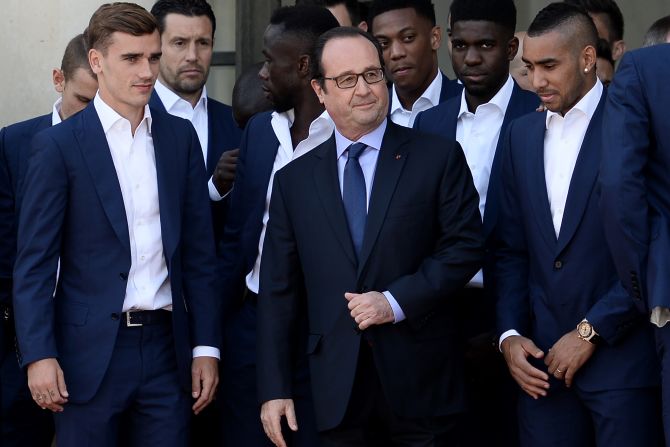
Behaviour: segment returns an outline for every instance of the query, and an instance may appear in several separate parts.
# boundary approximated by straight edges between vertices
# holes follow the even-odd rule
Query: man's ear
[[[56,91],[57,92],[62,94],[64,90],[65,78],[62,70],[57,68],[53,68],[52,75],[54,87]]]
[[[617,61],[622,57],[626,50],[626,45],[624,40],[619,40],[614,42],[612,46],[612,57],[614,61]]]
[[[308,55],[301,55],[298,59],[298,72],[301,77],[309,77],[311,73],[310,72],[310,56]]]
[[[323,96],[324,96],[323,88],[320,83],[318,79],[312,79],[311,81],[311,85],[321,104],[325,103],[324,102]]]
[[[515,35],[508,43],[508,59],[510,62],[513,61],[517,54],[519,47],[519,40]]]
[[[431,38],[430,36],[431,47],[434,51],[440,48],[442,36],[442,30],[440,26],[434,26],[431,30]]]
[[[89,63],[93,72],[98,76],[102,71],[102,64],[101,66],[103,55],[99,50],[95,49],[90,49],[88,55]]]

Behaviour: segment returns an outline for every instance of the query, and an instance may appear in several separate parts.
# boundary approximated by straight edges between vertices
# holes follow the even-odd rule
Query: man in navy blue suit
[[[37,406],[54,411],[58,445],[155,445],[187,446],[190,407],[197,413],[211,402],[217,385],[220,336],[220,315],[215,293],[216,272],[203,159],[195,130],[189,123],[147,106],[161,55],[160,38],[154,17],[140,6],[128,3],[103,4],[93,15],[88,25],[89,62],[98,79],[99,90],[91,104],[75,117],[36,135],[26,178],[39,180],[26,183],[20,212],[17,255],[14,273],[14,304],[20,364],[27,369],[29,387]],[[60,259],[60,273],[56,282],[56,266]]]
[[[225,222],[228,203],[224,198],[232,187],[240,140],[242,132],[234,122],[231,107],[207,96],[206,84],[212,59],[216,21],[212,8],[205,0],[158,0],[150,10],[157,20],[162,42],[162,53],[159,74],[150,102],[150,106],[189,120],[195,127],[203,153],[208,176],[208,188],[211,202],[213,223],[216,241],[220,240]]]
[[[26,381],[25,373],[21,371],[15,356],[15,336],[13,310],[11,305],[12,287],[12,273],[16,251],[17,212],[20,207],[19,187],[23,184],[26,171],[31,140],[36,133],[57,124],[83,109],[94,98],[97,88],[97,80],[90,68],[84,36],[80,33],[70,41],[65,50],[60,69],[54,67],[53,78],[55,88],[61,95],[54,105],[51,113],[9,126],[0,131],[0,305],[0,444],[4,446],[51,446],[54,431],[52,415],[39,410],[33,403]]]
[[[501,348],[512,376],[521,388],[518,405],[519,433],[522,446],[651,446],[659,443],[658,372],[651,330],[619,281],[603,232],[603,222],[597,208],[598,190],[596,186],[602,147],[602,116],[606,92],[595,73],[597,33],[593,22],[581,8],[564,3],[553,3],[538,13],[525,36],[523,57],[533,86],[548,111],[518,118],[510,126],[503,154],[502,188],[500,210],[496,231],[496,276],[497,316]]]
[[[313,75],[310,64],[314,43],[323,32],[338,26],[338,22],[326,9],[314,6],[280,8],[272,16],[264,36],[263,54],[265,61],[259,73],[265,93],[274,106],[274,111],[258,114],[249,121],[242,140],[238,171],[231,197],[231,208],[223,240],[222,295],[226,308],[225,367],[222,372],[221,397],[224,409],[223,416],[224,441],[229,445],[262,446],[271,445],[264,433],[259,418],[259,407],[256,383],[256,305],[265,232],[269,216],[269,202],[275,173],[286,165],[303,156],[329,138],[333,130],[333,123],[309,85]],[[307,329],[303,326],[294,340],[299,364],[295,378],[298,391],[296,406],[302,421],[300,430],[290,436],[290,444],[310,447],[318,443],[312,411],[304,347]]]
[[[442,30],[436,23],[434,6],[430,0],[376,0],[371,4],[369,21],[370,31],[378,40],[382,47],[385,62],[390,79],[393,83],[390,94],[389,116],[394,123],[408,127],[412,127],[416,115],[425,110],[460,94],[463,87],[454,80],[450,80],[439,70],[437,52],[442,40]]]
[[[463,149],[479,194],[484,236],[488,249],[492,248],[494,228],[499,206],[501,155],[505,132],[512,120],[536,110],[539,104],[538,96],[520,88],[509,74],[509,67],[517,52],[518,40],[514,34],[516,23],[516,9],[512,0],[454,0],[450,10],[452,51],[451,58],[455,73],[464,85],[462,94],[419,114],[414,123],[414,128],[460,142]],[[493,273],[493,257],[489,249],[483,271],[478,272],[462,292],[461,313],[465,336],[468,340],[468,373],[472,403],[472,412],[468,420],[472,425],[471,445],[515,444],[514,429],[507,421],[512,414],[513,402],[509,395],[513,389],[505,370],[505,366],[494,343],[495,321],[495,309]],[[483,422],[490,430],[476,430]]]
[[[666,81],[670,75],[670,45],[660,45],[625,53],[611,87],[604,113],[603,151],[600,177],[602,217],[605,223],[605,232],[620,278],[634,303],[647,315],[651,315],[662,372],[663,422],[666,438],[666,446],[670,444],[670,328],[667,324],[670,319],[670,276],[667,269],[670,264],[670,206],[668,202],[668,167],[670,163],[670,129],[667,110],[670,92]]]
[[[375,445],[435,446],[458,445],[461,414],[464,408],[462,357],[457,332],[454,295],[480,267],[483,253],[477,194],[459,144],[394,124],[387,117],[389,99],[381,47],[372,36],[356,28],[341,27],[322,34],[315,48],[312,86],[334,122],[335,130],[325,142],[279,171],[274,180],[269,219],[261,263],[258,308],[258,384],[264,430],[277,446],[285,446],[280,427],[283,416],[294,431],[302,423],[292,404],[297,392],[292,382],[294,346],[292,334],[307,320],[310,328],[307,343],[313,401],[322,446],[371,446]]]

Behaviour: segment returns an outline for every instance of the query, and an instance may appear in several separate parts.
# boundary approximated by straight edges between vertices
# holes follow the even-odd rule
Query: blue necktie
[[[367,215],[366,198],[366,188],[364,175],[358,159],[367,146],[363,143],[354,143],[347,148],[348,154],[348,159],[344,169],[343,180],[343,202],[350,232],[357,257],[359,256],[363,240]]]

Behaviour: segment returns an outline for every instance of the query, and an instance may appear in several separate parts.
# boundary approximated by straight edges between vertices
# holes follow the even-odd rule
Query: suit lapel
[[[74,129],[85,161],[93,180],[93,184],[106,215],[120,242],[130,251],[128,226],[122,194],[110,150],[99,118],[92,101],[81,114],[79,120],[78,126]]]
[[[331,138],[313,150],[319,159],[315,166],[313,174],[315,187],[324,209],[327,219],[336,237],[339,241],[344,251],[354,266],[356,266],[357,262],[342,201],[337,169],[336,148],[334,134]],[[365,239],[363,245],[365,248]]]
[[[547,192],[544,165],[544,140],[546,128],[545,122],[546,112],[536,116],[536,124],[529,129],[527,138],[528,146],[528,160],[527,158],[529,176],[528,193],[530,199],[530,203],[534,210],[534,215],[540,228],[540,232],[550,246],[552,246],[556,243],[556,239]]]
[[[557,254],[564,249],[575,234],[587,206],[592,193],[599,170],[602,127],[601,125],[602,111],[607,93],[603,92],[597,108],[590,122],[583,140],[570,183],[565,209],[558,240]]]
[[[389,120],[378,157],[370,199],[365,232],[358,265],[358,274],[360,275],[373,249],[384,221],[385,215],[395,190],[407,157],[406,138],[399,132],[397,127]]]
[[[176,147],[171,139],[172,131],[166,124],[162,118],[161,113],[152,113],[152,127],[151,131],[154,147],[160,215],[162,240],[166,259],[170,260],[176,248],[180,230],[180,213],[178,188],[179,182],[177,181],[178,175],[175,169],[178,165],[176,154]],[[183,151],[189,148],[182,148]]]

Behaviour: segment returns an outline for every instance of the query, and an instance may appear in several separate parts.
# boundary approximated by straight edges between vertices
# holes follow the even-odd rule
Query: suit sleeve
[[[299,298],[298,291],[302,289],[303,282],[296,241],[285,203],[281,171],[275,176],[270,208],[270,217],[265,238],[261,263],[260,280],[261,287],[259,291],[257,322],[257,361],[258,397],[260,402],[292,396],[291,386],[292,368],[291,364],[293,332],[297,318]]]
[[[206,174],[202,154],[195,130],[189,122],[188,127],[190,142],[187,163],[188,163],[182,223],[182,271],[185,297],[189,310],[192,346],[207,346],[220,348],[222,339],[221,330],[221,304],[216,295],[217,281],[213,231],[209,203],[209,197],[206,184]]]
[[[11,295],[13,262],[15,255],[16,246],[15,237],[15,212],[14,195],[7,158],[5,152],[7,149],[5,145],[6,131],[4,128],[0,131],[0,303],[9,303],[11,299]]]
[[[420,265],[417,271],[397,279],[389,285],[388,289],[403,310],[410,324],[419,325],[444,299],[464,286],[481,267],[483,260],[483,238],[481,228],[481,216],[479,212],[479,198],[462,150],[457,142],[448,148],[445,166],[439,187],[437,216],[439,231],[434,250]]]
[[[513,122],[505,136],[505,143],[502,154],[502,167],[499,215],[494,232],[494,242],[496,298],[496,323],[499,335],[513,329],[522,334],[528,334],[530,320],[528,283],[529,267],[527,244],[524,233],[524,226],[516,188],[517,184],[512,146],[512,137],[515,127]]]
[[[607,238],[619,276],[626,290],[633,296],[642,299],[644,295],[642,289],[646,275],[646,263],[650,239],[649,230],[649,209],[645,178],[645,167],[648,161],[648,154],[650,143],[650,126],[646,99],[642,89],[643,83],[639,76],[633,55],[627,53],[622,61],[612,86],[609,91],[603,119],[603,150],[599,177],[601,193],[600,206]],[[670,247],[665,247],[666,252]]]
[[[68,196],[68,174],[65,163],[57,143],[47,134],[43,132],[37,134],[32,143],[32,154],[28,166],[19,218],[17,244],[17,254],[14,272],[14,295],[13,299],[17,337],[23,366],[41,359],[58,357],[55,339],[55,310],[53,292],[55,288],[56,274]]]

